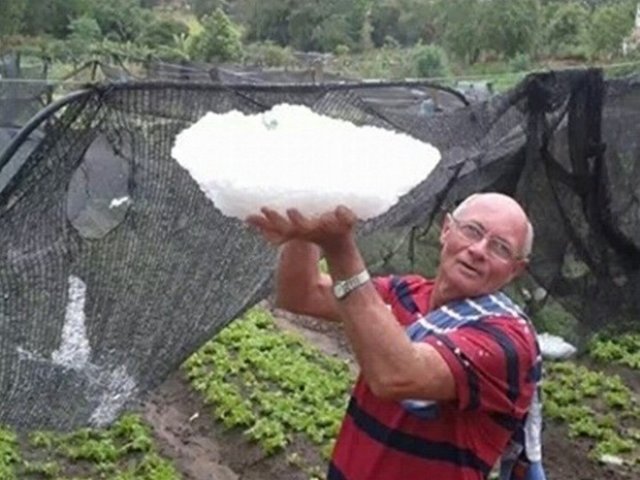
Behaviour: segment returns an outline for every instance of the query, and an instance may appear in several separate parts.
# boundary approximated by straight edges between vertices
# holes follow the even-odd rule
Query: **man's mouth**
[[[468,263],[463,261],[459,261],[459,262],[465,270],[474,275],[479,276],[481,275],[481,272]]]

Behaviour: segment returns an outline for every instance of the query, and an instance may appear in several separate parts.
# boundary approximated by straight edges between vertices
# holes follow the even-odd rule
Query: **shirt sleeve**
[[[385,276],[383,277],[374,277],[372,280],[373,284],[381,298],[387,304],[392,304],[391,293],[391,276]]]
[[[493,317],[468,324],[452,332],[428,337],[426,341],[435,347],[449,366],[454,376],[457,394],[457,407],[462,410],[475,410],[492,412],[522,419],[530,404],[535,388],[534,370],[537,358],[537,350],[535,342],[535,334],[529,322],[521,319],[502,317]]]
[[[414,322],[416,318],[426,312],[430,293],[430,283],[424,278],[418,275],[409,275],[401,276],[392,275],[383,277],[374,277],[374,284],[384,303],[388,305],[398,322],[405,327]]]

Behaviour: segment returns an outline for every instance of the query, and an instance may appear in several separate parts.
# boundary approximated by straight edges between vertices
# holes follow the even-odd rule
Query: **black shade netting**
[[[47,65],[38,62],[25,65],[18,53],[8,53],[0,56],[0,152],[4,150],[13,140],[21,127],[26,123],[51,100],[53,92],[53,86],[46,81]],[[4,186],[10,177],[18,168],[42,137],[45,125],[41,129],[34,131],[21,147],[12,160],[10,167],[4,170],[0,178],[0,189]]]
[[[40,110],[51,96],[52,86],[46,81],[47,67],[44,63],[23,64],[19,54],[8,53],[0,57],[0,149],[6,144],[1,137],[8,129],[22,126],[36,113]]]
[[[555,72],[530,76],[512,91],[491,100],[450,114],[434,116],[410,127],[418,136],[443,148],[444,160],[426,182],[412,192],[383,218],[373,222],[384,226],[397,220],[405,225],[405,241],[399,255],[409,257],[409,261],[390,263],[407,267],[416,264],[411,243],[416,237],[425,237],[432,226],[438,226],[444,212],[450,211],[470,193],[485,191],[499,191],[513,196],[522,204],[529,215],[535,230],[535,241],[528,272],[537,284],[577,320],[582,335],[603,329],[638,330],[640,321],[640,225],[638,195],[640,148],[637,117],[640,113],[640,84],[634,78],[605,81],[600,70]],[[387,242],[375,252],[379,256],[393,256]],[[457,123],[457,133],[451,136],[442,131]],[[438,249],[437,234],[431,236],[431,248]],[[449,178],[449,188],[440,189]],[[445,169],[456,171],[453,178]]]
[[[584,322],[595,325],[629,318],[637,309],[637,207],[633,177],[637,155],[633,100],[638,94],[634,83],[603,83],[600,71],[576,71],[531,76],[512,91],[483,103],[440,114],[407,114],[367,101],[373,89],[395,88],[399,85],[231,85],[159,83],[117,84],[94,88],[70,102],[0,193],[0,254],[5,261],[0,268],[0,422],[23,428],[71,428],[82,424],[108,424],[123,409],[159,383],[206,340],[269,293],[276,253],[239,221],[222,216],[170,154],[175,135],[209,111],[222,113],[234,109],[247,113],[260,112],[282,102],[307,105],[318,112],[354,122],[402,131],[438,146],[443,158],[432,174],[387,213],[362,227],[363,238],[399,226],[427,227],[438,212],[472,192],[497,189],[517,196],[529,211],[538,234],[530,273]]]

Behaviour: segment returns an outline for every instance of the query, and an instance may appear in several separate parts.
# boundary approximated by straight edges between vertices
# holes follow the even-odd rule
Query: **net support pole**
[[[87,97],[92,93],[92,89],[84,89],[69,94],[62,98],[48,105],[37,113],[20,129],[16,135],[0,154],[0,170],[3,169],[24,142],[30,135],[36,129],[46,120],[70,103],[80,98]]]

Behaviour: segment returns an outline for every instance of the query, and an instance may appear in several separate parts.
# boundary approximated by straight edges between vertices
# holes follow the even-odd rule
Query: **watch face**
[[[344,282],[338,282],[338,283],[334,285],[334,295],[339,299],[343,297],[345,293],[345,287]]]

